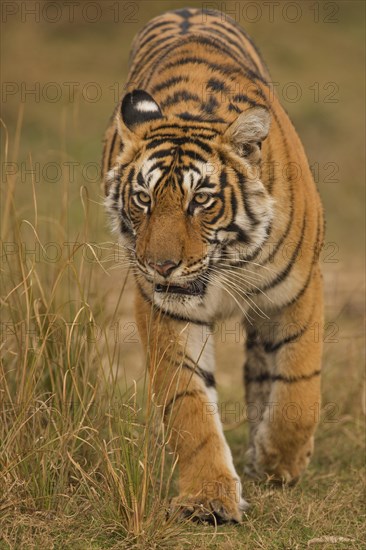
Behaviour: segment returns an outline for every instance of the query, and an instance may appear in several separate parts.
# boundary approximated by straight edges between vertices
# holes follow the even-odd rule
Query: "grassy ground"
[[[153,406],[145,412],[149,387],[132,311],[132,282],[121,266],[119,252],[106,227],[96,165],[100,159],[101,137],[116,100],[116,82],[125,82],[129,45],[136,31],[151,17],[169,8],[185,5],[181,2],[156,2],[120,3],[119,23],[113,23],[112,1],[104,0],[101,19],[93,24],[77,8],[71,22],[63,11],[59,23],[51,23],[51,11],[38,22],[20,12],[3,20],[2,77],[6,84],[2,115],[6,128],[2,133],[2,292],[0,396],[0,548],[81,548],[216,548],[231,549],[361,548],[365,543],[362,499],[365,482],[364,458],[363,343],[363,250],[364,220],[361,205],[364,174],[363,153],[364,83],[361,65],[364,55],[363,4],[358,2],[330,3],[340,8],[334,15],[320,1],[318,18],[307,2],[301,2],[302,15],[296,23],[287,22],[281,3],[272,23],[264,7],[258,22],[250,22],[254,14],[241,11],[240,21],[256,40],[279,86],[279,93],[304,142],[319,185],[327,216],[327,244],[322,258],[325,280],[327,325],[323,370],[323,402],[314,458],[301,483],[293,489],[275,489],[243,479],[245,497],[252,505],[241,526],[217,528],[176,524],[165,519],[170,495],[175,492],[175,476],[170,482],[169,474],[174,465]],[[231,320],[217,329],[218,377],[222,414],[238,471],[243,471],[246,436],[242,387],[243,339],[237,320]],[[294,101],[287,87],[291,81],[301,88],[301,99]],[[75,83],[75,96],[69,95],[70,82]],[[37,95],[26,94],[33,86]]]

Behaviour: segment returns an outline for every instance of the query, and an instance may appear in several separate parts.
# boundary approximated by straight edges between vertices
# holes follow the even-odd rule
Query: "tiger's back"
[[[131,47],[130,62],[130,69],[125,88],[126,92],[133,88],[145,90],[155,95],[157,101],[164,104],[167,113],[180,114],[184,120],[221,120],[225,125],[233,118],[233,112],[240,108],[240,102],[246,99],[239,92],[241,83],[245,89],[251,81],[250,74],[256,75],[265,83],[269,79],[269,75],[256,49],[251,41],[233,21],[223,24],[222,19],[223,14],[195,9],[184,9],[173,12],[167,12],[153,19],[136,36]],[[112,127],[108,129],[105,151],[103,157],[103,173],[112,168],[115,158],[121,147],[121,141],[112,118]],[[240,67],[249,72],[249,78],[242,81],[243,74]],[[251,100],[255,103],[259,100],[257,98]],[[242,63],[237,63],[238,56]]]

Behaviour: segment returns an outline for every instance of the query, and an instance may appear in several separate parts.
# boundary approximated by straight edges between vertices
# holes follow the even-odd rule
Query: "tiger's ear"
[[[270,116],[267,108],[260,106],[256,106],[241,113],[233,123],[228,128],[224,134],[225,141],[229,143],[239,155],[253,163],[259,162],[261,155],[261,146],[262,142],[268,135],[270,124]]]
[[[130,130],[135,133],[140,124],[164,117],[159,106],[152,97],[146,92],[142,90],[133,90],[133,91],[125,95],[122,101],[120,114],[124,125]]]

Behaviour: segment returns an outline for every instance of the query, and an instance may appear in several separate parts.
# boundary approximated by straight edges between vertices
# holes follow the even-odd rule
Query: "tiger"
[[[323,312],[323,285],[319,259],[324,236],[323,207],[300,139],[272,87],[270,74],[255,44],[238,23],[220,11],[189,8],[166,12],[147,23],[133,39],[127,83],[105,133],[102,169],[106,210],[133,272],[135,291],[135,318],[146,354],[154,401],[169,432],[169,443],[176,453],[178,466],[178,495],[171,500],[171,510],[179,516],[215,523],[240,522],[248,505],[242,494],[242,485],[220,422],[215,379],[214,335],[216,324],[239,313],[245,332],[245,360],[243,380],[248,413],[248,443],[245,472],[256,479],[291,484],[296,483],[309,463],[313,452],[320,400]]]

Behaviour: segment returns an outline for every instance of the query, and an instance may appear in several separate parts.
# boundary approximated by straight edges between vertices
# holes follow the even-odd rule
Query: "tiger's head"
[[[123,145],[114,167],[107,174],[105,180],[107,196],[106,205],[129,256],[138,284],[145,295],[159,305],[178,307],[186,314],[202,305],[209,293],[215,295],[220,275],[227,267],[243,261],[262,245],[266,238],[272,217],[272,200],[261,180],[261,144],[268,134],[270,122],[268,110],[261,106],[251,108],[239,114],[234,122],[229,125],[174,115],[165,116],[156,101],[145,91],[135,90],[124,97],[116,115],[116,123]]]

